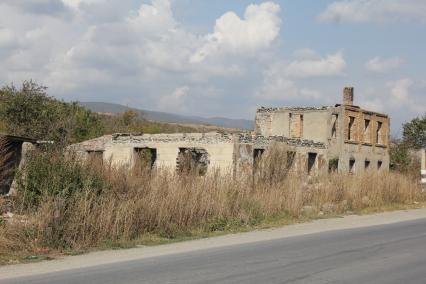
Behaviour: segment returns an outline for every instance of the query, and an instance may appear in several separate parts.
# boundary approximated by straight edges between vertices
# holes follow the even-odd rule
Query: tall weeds
[[[188,233],[196,229],[206,232],[229,229],[235,227],[256,225],[267,219],[285,216],[296,218],[321,214],[335,214],[371,208],[378,208],[424,201],[424,197],[416,181],[400,174],[387,172],[369,172],[362,175],[349,176],[336,174],[309,178],[299,176],[287,170],[288,164],[284,159],[288,151],[274,149],[261,160],[262,170],[256,179],[251,173],[234,178],[231,174],[213,171],[205,176],[178,174],[167,169],[136,171],[115,168],[108,164],[101,167],[78,162],[74,157],[56,152],[52,153],[33,153],[24,167],[14,205],[25,218],[0,224],[0,255],[13,251],[33,253],[45,250],[85,249],[97,246],[105,242],[123,242],[136,240],[149,233],[169,238]]]

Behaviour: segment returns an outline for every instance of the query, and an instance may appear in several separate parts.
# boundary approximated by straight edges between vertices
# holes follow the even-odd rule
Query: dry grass
[[[264,172],[259,179],[247,174],[234,179],[231,175],[218,172],[214,172],[202,177],[191,175],[180,176],[165,169],[153,172],[143,171],[137,175],[130,171],[109,167],[93,170],[91,175],[103,176],[105,189],[100,191],[89,182],[82,182],[80,188],[67,195],[43,193],[37,207],[24,208],[21,212],[26,218],[0,223],[0,256],[46,254],[54,252],[81,251],[110,244],[134,244],[141,240],[189,237],[196,232],[197,236],[207,235],[211,233],[257,226],[273,220],[297,220],[364,210],[377,210],[409,205],[418,202],[423,202],[425,197],[416,181],[400,174],[387,172],[348,176],[336,174],[308,179],[285,171],[281,177],[276,170],[285,166],[279,155],[284,159],[287,152],[274,150],[274,155],[266,155],[263,164],[269,164],[274,170],[268,174]],[[23,208],[19,196],[22,190],[15,199],[15,208]],[[89,172],[90,165],[84,166]]]

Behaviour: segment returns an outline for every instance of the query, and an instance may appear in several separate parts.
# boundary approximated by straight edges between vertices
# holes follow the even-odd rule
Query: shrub
[[[192,175],[180,175],[168,169],[159,169],[155,171],[140,171],[136,174],[125,168],[115,168],[108,164],[101,168],[88,164],[81,164],[73,155],[64,155],[59,152],[32,153],[21,175],[20,187],[14,203],[26,217],[26,222],[3,223],[0,232],[0,253],[36,253],[40,251],[53,250],[57,251],[86,249],[108,243],[118,243],[135,242],[147,235],[174,238],[183,235],[190,235],[195,231],[208,233],[217,230],[230,230],[247,226],[253,226],[275,218],[285,218],[296,219],[317,214],[320,210],[327,214],[335,214],[372,208],[378,209],[426,201],[416,180],[398,173],[370,172],[360,175],[343,175],[335,173],[330,175],[317,177],[309,182],[286,170],[284,176],[277,168],[287,169],[287,163],[275,158],[287,154],[287,149],[272,149],[269,155],[265,151],[263,163],[270,161],[270,170],[263,164],[262,175],[254,180],[251,173],[234,178],[232,174],[215,171],[204,176]]]
[[[17,174],[17,189],[20,200],[21,209],[37,208],[42,200],[47,197],[57,197],[66,200],[75,193],[83,191],[85,189],[90,189],[98,194],[109,187],[108,186],[99,168],[94,166],[90,166],[80,162],[74,155],[67,155],[58,149],[54,148],[43,151],[34,150],[27,153],[25,162]]]

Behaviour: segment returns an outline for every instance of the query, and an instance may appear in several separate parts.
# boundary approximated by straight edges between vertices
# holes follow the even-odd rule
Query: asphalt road
[[[357,283],[422,283],[426,283],[426,218],[387,225],[327,232],[260,242],[209,249],[105,265],[29,277],[0,281],[0,283],[161,283]]]

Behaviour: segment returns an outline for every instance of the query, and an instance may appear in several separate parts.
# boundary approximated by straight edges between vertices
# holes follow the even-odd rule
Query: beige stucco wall
[[[204,149],[208,152],[210,164],[209,163],[208,171],[219,168],[222,170],[232,170],[233,158],[234,143],[203,144],[201,143],[179,142],[152,142],[148,143],[119,143],[115,144],[113,143],[105,145],[104,160],[110,161],[116,166],[120,166],[131,167],[134,162],[134,149],[147,147],[157,149],[157,159],[155,165],[158,168],[169,168],[173,170],[176,168],[176,160],[179,152],[179,148],[200,148]]]
[[[365,162],[367,159],[370,163],[370,170],[378,169],[378,164],[380,160],[382,163],[381,170],[389,170],[390,159],[386,148],[382,148],[362,145],[350,144],[345,144],[344,149],[339,156],[339,171],[344,172],[349,172],[349,160],[354,158],[355,162],[354,169],[354,173],[361,173],[365,171]]]
[[[258,112],[256,115],[256,121],[255,123],[256,127],[255,132],[264,136],[279,136],[292,137],[290,129],[290,114],[295,115],[303,114],[302,134],[303,132],[301,139],[313,140],[313,141],[326,143],[328,141],[329,133],[329,126],[331,119],[329,109],[321,110],[315,110],[281,109],[273,112]]]

